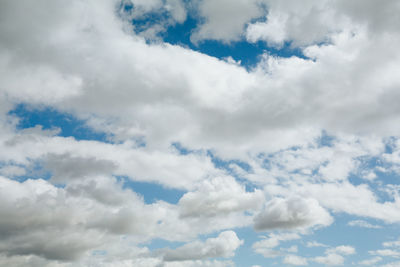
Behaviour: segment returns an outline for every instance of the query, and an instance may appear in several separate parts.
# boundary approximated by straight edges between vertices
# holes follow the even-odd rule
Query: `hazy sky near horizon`
[[[216,266],[258,267],[263,266],[400,266],[400,2],[396,0],[191,0],[56,0],[18,1],[0,0],[0,266],[72,267],[95,266],[191,267]]]

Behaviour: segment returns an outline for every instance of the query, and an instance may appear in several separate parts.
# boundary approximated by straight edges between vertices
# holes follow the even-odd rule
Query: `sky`
[[[56,0],[16,1],[0,0],[0,266],[64,267],[105,266],[166,267],[367,266],[390,267],[400,266],[400,18],[400,2],[396,0],[122,0]]]

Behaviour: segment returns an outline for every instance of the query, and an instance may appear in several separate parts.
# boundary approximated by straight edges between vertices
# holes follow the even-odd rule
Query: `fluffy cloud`
[[[347,223],[349,224],[347,225],[352,226],[356,226],[366,228],[378,229],[382,227],[378,225],[374,225],[362,220],[354,220]]]
[[[345,260],[344,255],[350,255],[355,254],[355,251],[356,252],[354,248],[355,247],[342,245],[343,246],[339,246],[332,248],[327,248],[325,252],[325,256],[319,256],[312,259],[314,261],[321,264],[330,265],[343,265],[343,264]]]
[[[79,191],[72,186],[64,189],[55,187],[43,180],[28,180],[21,183],[0,177],[1,201],[1,212],[0,228],[2,239],[0,243],[0,251],[8,255],[37,255],[48,259],[65,260],[79,259],[86,252],[99,246],[105,242],[113,242],[113,234],[126,233],[141,235],[149,234],[151,228],[155,225],[157,218],[156,214],[145,208],[141,200],[132,191],[123,191],[118,184],[113,183],[108,179],[97,179],[89,185],[91,187],[79,186]],[[132,206],[128,206],[128,203],[136,203]]]
[[[326,252],[328,254],[333,254],[350,255],[355,254],[355,250],[354,247],[342,245],[343,246],[338,246],[334,248],[327,249]]]
[[[203,258],[232,255],[241,242],[233,232],[224,232],[217,238],[191,242],[198,235],[254,224],[255,230],[264,231],[275,229],[303,230],[328,225],[332,222],[331,211],[378,219],[388,223],[400,222],[398,190],[381,182],[381,170],[399,172],[399,140],[392,141],[388,150],[385,137],[399,134],[400,117],[399,98],[399,9],[398,1],[306,1],[300,4],[296,1],[193,1],[192,5],[179,0],[124,1],[132,10],[121,8],[121,1],[40,1],[1,1],[0,7],[0,173],[5,176],[0,178],[0,265],[62,266],[68,264],[51,260],[81,261],[81,265],[112,266],[112,264],[143,266],[201,266],[232,265],[231,261],[208,261]],[[276,49],[288,42],[306,57],[283,58],[265,53],[256,65],[247,69],[238,64],[208,56],[181,46],[149,41],[170,26],[185,21],[188,7],[201,20],[191,37],[194,42],[210,39],[233,43],[245,36],[249,42],[265,41]],[[18,130],[18,118],[8,113],[17,103],[26,103],[31,108],[51,107],[84,120],[89,127],[106,133],[109,142],[77,140],[58,136],[57,130],[44,130],[39,127]],[[135,193],[116,180],[115,176],[185,190],[184,195],[176,205],[161,201],[148,205]],[[177,259],[182,262],[165,262],[137,245],[154,238],[190,242],[175,250],[165,250],[165,259]],[[267,257],[284,253],[275,249],[279,243],[290,238],[272,236],[254,244],[255,251]],[[337,247],[312,260],[322,264],[341,264],[352,249],[348,247]],[[213,156],[225,160],[238,159],[249,165],[249,169],[231,163],[228,170],[216,167]],[[121,235],[131,241],[129,260],[118,254]],[[131,20],[143,20],[157,14],[164,17],[157,24],[131,25]],[[108,252],[100,263],[87,256],[98,247]],[[398,256],[398,250],[387,249],[370,252],[379,256]],[[357,173],[370,179],[354,186],[349,177]],[[290,264],[306,262],[298,256],[288,255],[283,260]],[[191,153],[182,153],[170,145],[179,143]],[[380,159],[378,168],[367,167],[370,159]],[[41,177],[51,172],[49,181],[28,179]],[[251,184],[261,189],[247,191],[244,184]],[[332,138],[323,146],[323,138]],[[271,200],[264,204],[264,194]],[[383,193],[375,193],[378,185]],[[382,194],[392,199],[382,200]],[[21,181],[10,179],[23,176]],[[351,225],[368,225],[360,222]]]
[[[328,254],[324,256],[315,257],[313,260],[318,263],[328,265],[343,265],[344,261],[344,257],[338,254]]]
[[[361,261],[360,263],[359,261],[359,264],[364,265],[372,265],[372,266],[376,264],[381,261],[382,261],[382,258],[380,257],[376,257],[369,259]]]
[[[298,234],[294,233],[283,233],[279,234],[271,234],[267,237],[262,240],[255,242],[252,246],[252,247],[256,253],[260,254],[267,258],[273,258],[275,257],[284,255],[285,254],[280,251],[275,249],[280,245],[281,241],[282,242],[300,239],[302,237]]]
[[[318,201],[314,199],[308,199],[297,197],[293,197],[288,199],[277,198],[273,199],[266,203],[265,209],[254,218],[254,228],[259,231],[262,231],[274,229],[287,229],[306,228],[316,226],[326,226],[332,223],[333,219],[327,211],[319,205]]]
[[[204,243],[198,242],[189,243],[185,245],[174,250],[168,250],[163,253],[165,253],[163,257],[165,261],[181,261],[202,259],[206,258],[225,257],[231,257],[234,255],[234,251],[244,242],[238,238],[235,232],[231,231],[226,231],[221,233],[217,238],[211,238],[207,239]]]
[[[304,266],[308,264],[307,259],[299,256],[293,255],[288,255],[284,257],[283,263],[291,265],[300,266]]]
[[[207,180],[202,183],[196,191],[186,193],[179,201],[179,205],[181,209],[181,216],[186,217],[209,216],[223,216],[228,213],[247,210],[255,210],[259,208],[265,200],[262,192],[258,190],[251,192],[246,192],[244,186],[240,186],[232,177],[225,177],[223,178],[216,178],[212,180]]]
[[[192,35],[191,39],[194,43],[205,39],[220,40],[224,42],[236,41],[236,40],[240,39],[243,32],[245,24],[249,22],[253,18],[261,16],[263,12],[261,5],[262,1],[256,0],[239,0],[234,2],[227,0],[220,0],[216,1],[208,0],[199,1],[197,8],[199,11],[199,15],[204,19],[204,23],[199,26]]]

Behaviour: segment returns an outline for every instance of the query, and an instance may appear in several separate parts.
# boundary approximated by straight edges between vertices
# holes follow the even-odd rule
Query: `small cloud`
[[[393,250],[389,249],[383,249],[381,250],[370,251],[368,252],[372,255],[383,256],[393,257],[397,258],[400,257],[400,251]]]
[[[321,243],[315,242],[317,241],[313,241],[311,242],[307,242],[306,246],[310,248],[313,247],[327,247],[327,245]]]
[[[315,256],[314,261],[321,264],[330,265],[343,265],[344,261],[344,257],[338,254],[327,254],[326,256],[322,256],[316,257]]]
[[[349,227],[350,226],[357,227],[367,228],[376,229],[378,229],[382,227],[378,225],[374,225],[367,222],[363,220],[355,220],[348,222]]]
[[[400,240],[395,241],[385,242],[383,244],[384,247],[400,247]]]
[[[303,266],[308,264],[307,260],[306,258],[295,255],[286,255],[283,261],[286,264],[299,266]]]
[[[351,246],[347,246],[343,245],[342,246],[338,246],[334,248],[327,249],[326,253],[329,254],[333,254],[350,255],[355,254],[355,248]]]
[[[381,257],[376,257],[366,260],[364,260],[358,263],[358,264],[363,265],[374,265],[379,262],[383,260],[382,259]]]

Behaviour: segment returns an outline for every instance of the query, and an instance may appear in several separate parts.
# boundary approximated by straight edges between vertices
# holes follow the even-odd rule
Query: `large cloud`
[[[254,226],[256,230],[261,231],[275,229],[289,229],[304,228],[316,226],[326,226],[332,223],[333,219],[327,211],[319,205],[318,201],[314,199],[308,198],[292,197],[288,199],[276,198],[266,203],[265,209],[255,217]]]
[[[161,258],[152,258],[147,251],[129,255],[133,260],[115,256],[115,261],[138,266],[184,264],[196,266],[231,263],[196,260],[221,255],[232,255],[233,248],[216,242],[221,239],[238,246],[239,240],[227,231],[216,241],[193,242],[197,235],[251,225],[254,218],[255,229],[262,231],[277,229],[301,230],[329,225],[333,220],[328,210],[379,219],[389,223],[400,222],[398,194],[384,184],[382,189],[395,200],[381,201],[371,185],[353,185],[348,177],[356,173],[372,182],[380,171],[399,171],[399,140],[389,144],[382,138],[399,134],[399,89],[399,5],[397,1],[306,1],[300,5],[294,1],[235,1],[226,13],[227,1],[201,1],[192,6],[204,20],[192,34],[193,41],[212,39],[228,42],[239,40],[245,33],[249,41],[263,41],[277,47],[288,41],[306,56],[283,58],[265,53],[258,64],[250,69],[179,46],[147,41],[168,26],[185,21],[186,12],[183,1],[130,1],[134,6],[131,12],[121,10],[120,1],[40,1],[0,1],[0,8],[0,173],[8,178],[1,177],[0,232],[0,263],[20,265],[24,262],[46,266],[46,259],[77,261],[99,246],[112,255],[111,245],[102,247],[102,243],[115,244],[124,234],[136,244],[156,238],[189,242],[175,251],[167,250],[170,259],[182,259],[181,263],[163,263]],[[57,131],[37,128],[17,130],[18,119],[8,113],[16,103],[26,102],[32,108],[49,106],[84,119],[91,128],[107,133],[109,144],[98,141],[83,141],[57,136]],[[160,201],[147,206],[136,193],[126,189],[112,176],[123,176],[133,180],[157,183],[165,187],[186,190],[178,205]],[[137,29],[129,21],[167,12],[168,18],[151,31],[134,34]],[[320,264],[339,264],[345,261],[341,251],[328,251],[326,255],[313,259]],[[269,240],[253,246],[264,255],[277,255]],[[9,178],[22,176],[36,178],[47,171],[53,173],[49,182],[39,179],[20,182]],[[248,165],[229,163],[229,171],[215,163],[215,158],[238,159]],[[366,167],[365,160],[379,157],[387,166],[376,168]],[[304,258],[286,257],[288,263],[305,263]],[[246,191],[244,183],[258,186],[259,190]],[[328,145],[322,145],[325,133],[332,135]],[[170,144],[179,144],[188,149],[188,154]],[[196,251],[200,246],[210,248],[203,253]],[[45,172],[34,172],[39,164]],[[271,200],[264,204],[264,192]],[[187,249],[193,257],[183,257]],[[262,15],[266,20],[253,21]],[[380,251],[379,256],[390,252]]]

